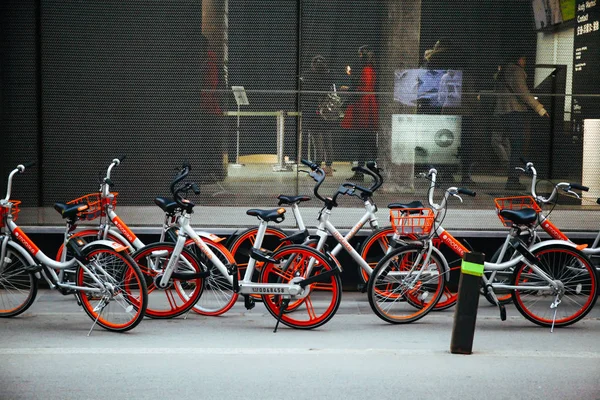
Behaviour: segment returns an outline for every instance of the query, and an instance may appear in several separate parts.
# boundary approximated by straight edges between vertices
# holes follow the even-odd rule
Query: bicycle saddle
[[[156,197],[154,200],[155,204],[161,208],[164,212],[170,214],[174,214],[177,210],[178,206],[177,202],[171,199],[163,197]]]
[[[296,196],[278,195],[277,198],[279,201],[279,205],[286,204],[291,204],[308,201],[312,199],[311,198],[310,196],[306,196],[300,195],[302,196]]]
[[[89,208],[88,204],[81,203],[75,204],[68,204],[59,202],[54,204],[55,210],[60,213],[63,219],[67,218],[72,219],[76,217],[78,213],[86,210]]]
[[[421,201],[412,201],[414,202],[406,203],[390,203],[388,206],[389,209],[410,208],[424,208],[424,207]]]
[[[260,209],[251,209],[246,211],[246,215],[255,216],[264,221],[280,223],[285,219],[283,214],[287,211],[283,208],[279,208],[277,209],[262,210]]]
[[[519,210],[503,209],[499,213],[503,218],[511,221],[516,224],[530,224],[536,221],[537,217],[537,213],[534,209],[530,208],[524,208]]]

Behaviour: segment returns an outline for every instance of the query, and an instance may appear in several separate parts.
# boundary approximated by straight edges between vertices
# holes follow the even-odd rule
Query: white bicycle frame
[[[567,192],[579,198],[581,197],[575,192],[570,189],[571,184],[567,182],[561,182],[555,185],[552,192],[548,198],[538,195],[535,190],[537,181],[537,172],[532,162],[527,162],[525,169],[517,168],[521,170],[531,170],[532,174],[531,193],[534,199],[539,202],[545,204],[552,202],[558,196],[558,188],[563,187],[567,188]],[[565,235],[548,219],[548,216],[539,211],[538,216],[538,225],[553,237],[558,240],[563,240],[570,243],[574,243]],[[585,255],[600,255],[600,229],[591,247],[578,247]]]
[[[51,289],[62,288],[66,289],[97,293],[101,293],[107,290],[105,286],[87,266],[75,258],[65,262],[61,262],[53,260],[40,250],[37,246],[18,226],[14,221],[10,211],[6,216],[6,225],[9,232],[3,237],[0,257],[0,271],[4,268],[5,259],[7,247],[11,247],[26,259],[31,266],[36,265],[34,258],[42,265],[48,267],[39,272],[35,273],[37,278],[43,277],[46,281]],[[63,282],[64,270],[74,268],[77,264],[86,271],[89,275],[100,287],[98,288],[83,287],[68,283]],[[7,188],[7,196],[0,202],[4,207],[9,203],[13,178],[16,173],[25,172],[25,166],[19,165],[16,169],[11,172],[9,176]],[[123,246],[114,242],[105,240],[101,240],[89,244],[83,247],[82,250],[93,244],[100,244],[112,247],[117,251],[122,250]],[[94,266],[102,273],[105,273],[99,265]],[[19,243],[17,243],[10,238],[12,234]],[[66,235],[64,243],[66,246],[67,240]],[[51,277],[48,277],[46,273],[50,273]],[[54,271],[59,270],[59,275]]]
[[[346,236],[343,236],[329,220],[331,215],[331,210],[325,208],[320,212],[318,220],[319,222],[317,227],[316,234],[319,238],[316,248],[319,252],[324,248],[327,239],[330,235],[339,243],[330,253],[335,257],[344,248],[355,262],[370,276],[373,270],[369,265],[354,248],[349,242],[349,239],[353,237],[364,225],[368,220],[374,229],[378,226],[377,219],[374,214],[375,206],[366,201],[365,204],[366,212],[356,225],[350,230]],[[339,269],[344,270],[338,262],[337,263]]]
[[[319,221],[316,234],[320,237],[315,250],[321,251],[324,247],[329,232],[335,238],[338,243],[330,253],[335,258],[345,248],[355,261],[356,260],[363,269],[370,274],[373,270],[362,258],[358,252],[349,244],[349,240],[355,236],[364,226],[368,221],[373,233],[379,229],[378,220],[376,216],[377,207],[368,200],[364,201],[365,212],[359,220],[344,237],[342,235],[329,220],[332,211],[326,209],[320,212]],[[298,204],[294,203],[291,207],[293,215],[298,226],[299,231],[304,231],[306,228]],[[342,269],[338,262],[338,268]]]
[[[161,282],[168,282],[176,264],[188,238],[191,238],[201,252],[207,256],[219,271],[228,281],[232,286],[234,282],[233,276],[229,272],[227,268],[202,239],[202,238],[190,225],[190,215],[184,212],[177,219],[177,223],[180,228],[178,231],[178,236],[172,256],[166,268]],[[271,283],[259,283],[251,281],[256,264],[255,258],[250,258],[245,274],[242,280],[238,282],[240,294],[277,294],[285,296],[293,296],[297,298],[302,298],[309,294],[310,290],[304,290],[299,284]],[[265,221],[261,221],[258,231],[254,247],[258,249],[262,243],[268,223]]]
[[[490,284],[493,289],[501,289],[518,290],[526,288],[531,289],[530,287],[526,287],[515,285],[509,285],[501,283],[494,283],[493,279],[497,271],[508,271],[513,267],[522,262],[529,266],[538,276],[548,282],[548,286],[536,286],[536,289],[544,290],[557,289],[559,285],[548,276],[545,272],[522,255],[519,255],[505,262],[498,263],[484,262],[484,272],[491,272],[489,280],[484,274],[482,277],[486,285]],[[442,212],[445,213],[447,201],[450,195],[460,198],[456,192],[457,188],[449,188],[439,205],[434,202],[433,197],[433,189],[435,185],[437,170],[431,169],[428,174],[431,175],[431,189],[429,193],[428,199],[430,206],[438,213],[436,220]],[[577,248],[576,244],[559,240],[550,240],[537,243],[527,249],[530,251],[535,251],[540,248],[559,244]],[[512,238],[516,237],[516,230],[511,228],[501,251],[501,255],[503,255],[508,247]],[[451,235],[439,225],[436,229],[436,234],[446,242]],[[430,253],[428,253],[425,263],[429,262]],[[431,239],[428,239],[429,247],[433,247],[431,244]]]
[[[112,199],[114,196],[110,191],[108,183],[111,177],[111,172],[114,167],[119,165],[121,161],[117,158],[112,160],[107,170],[106,176],[103,180],[100,190],[102,200],[111,199],[111,201],[106,202],[105,212],[107,220],[101,219],[99,227],[99,238],[108,239],[109,234],[116,238],[121,243],[128,246],[130,252],[134,252],[145,246],[145,245],[120,218],[114,210]],[[177,217],[165,215],[159,243],[165,241],[165,234],[169,228],[175,225]],[[223,240],[215,235],[204,231],[200,231],[196,234],[216,242]],[[63,252],[63,257],[66,257],[66,252]]]

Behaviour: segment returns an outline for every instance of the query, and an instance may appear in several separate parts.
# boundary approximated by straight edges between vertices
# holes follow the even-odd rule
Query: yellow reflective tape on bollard
[[[478,264],[470,262],[464,261],[463,259],[461,266],[461,273],[470,274],[470,275],[479,276],[479,277],[483,275],[484,268],[484,264]]]

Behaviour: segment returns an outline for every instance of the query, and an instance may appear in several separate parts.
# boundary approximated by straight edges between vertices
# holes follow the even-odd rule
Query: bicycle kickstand
[[[561,303],[561,299],[559,299],[559,295],[557,295],[555,300],[550,306],[551,309],[554,309],[554,311],[551,329],[551,332],[552,334],[554,329],[556,317],[558,305]]]
[[[505,321],[507,317],[506,313],[506,309],[504,305],[502,304],[501,304],[492,288],[491,284],[487,283],[484,288],[484,289],[493,299],[495,303],[499,310],[500,314],[501,321]]]
[[[277,330],[283,314],[287,308],[288,305],[290,301],[290,299],[286,299],[284,298],[281,303],[281,304],[278,317],[277,320],[273,333],[276,333]]]
[[[101,306],[97,306],[94,308],[94,312],[95,311],[99,309],[101,310],[97,313],[97,316],[94,321],[92,325],[90,330],[87,335],[88,337],[92,335],[91,334],[93,330],[96,325],[99,318],[105,308],[108,304],[107,300],[103,302],[105,303]]]

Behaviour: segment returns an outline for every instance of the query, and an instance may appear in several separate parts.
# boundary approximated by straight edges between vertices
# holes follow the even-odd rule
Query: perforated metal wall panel
[[[36,11],[34,1],[2,1],[0,7],[1,49],[2,57],[0,67],[1,82],[0,91],[1,100],[0,147],[0,196],[5,197],[8,174],[19,164],[38,159],[38,150],[37,146],[38,128],[37,120],[38,112],[36,88]],[[38,206],[38,180],[39,166],[27,170],[25,174],[15,177],[11,197],[22,201],[23,206],[34,207]]]
[[[204,139],[217,134],[212,127],[202,125],[200,95],[205,50],[201,41],[202,8],[201,1],[149,2],[148,1],[105,1],[70,2],[43,1],[42,65],[44,74],[43,86],[45,174],[44,185],[46,203],[74,198],[97,190],[99,178],[114,157],[127,154],[126,162],[114,171],[115,190],[119,191],[124,204],[149,205],[156,194],[165,194],[174,170],[183,160],[188,160],[197,168],[212,150]]]
[[[174,168],[186,159],[193,165],[191,179],[201,184],[200,206],[275,206],[274,194],[311,194],[314,182],[301,171],[300,158],[319,162],[329,172],[321,193],[332,196],[343,181],[353,180],[369,186],[369,178],[353,175],[352,166],[376,159],[384,169],[384,185],[377,194],[379,203],[425,198],[428,182],[416,176],[435,165],[442,187],[465,186],[480,193],[460,206],[467,209],[492,209],[494,197],[528,193],[530,177],[512,175],[521,158],[534,162],[540,178],[590,185],[589,200],[600,198],[600,168],[591,149],[600,147],[591,121],[584,136],[584,120],[598,119],[595,111],[600,92],[593,73],[600,39],[596,10],[589,7],[588,22],[577,22],[579,0],[556,1],[526,0],[373,0],[205,0],[145,1],[141,0],[68,2],[53,0],[2,3],[2,179],[6,180],[7,166],[32,157],[43,160],[40,193],[34,171],[17,183],[29,185],[22,198],[47,205],[98,190],[98,180],[114,156],[127,154],[127,160],[112,172],[121,205],[150,206],[155,195],[167,195]],[[524,71],[523,85],[532,95],[523,97],[507,84],[507,71]],[[249,104],[237,105],[234,88],[243,87]],[[579,208],[583,201],[568,196],[559,201],[568,207]],[[505,100],[520,102],[516,120]],[[353,199],[343,198],[341,207],[361,207]],[[38,131],[37,104],[41,104],[42,125]],[[545,180],[538,190],[547,192],[553,186]],[[526,64],[517,67],[518,56],[526,56]],[[41,51],[36,59],[36,28]],[[36,85],[36,69],[41,71],[41,86]],[[36,23],[36,6],[42,18]]]

